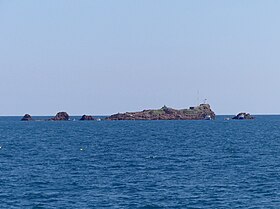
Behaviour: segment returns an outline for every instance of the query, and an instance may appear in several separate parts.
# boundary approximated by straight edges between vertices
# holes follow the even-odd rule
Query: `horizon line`
[[[95,116],[110,116],[113,114],[76,114],[72,115],[69,115],[69,117],[80,117],[84,115]],[[250,113],[251,115],[258,116],[280,116],[280,113],[258,113],[254,114]],[[0,115],[0,117],[23,117],[25,114],[21,115]],[[33,115],[29,114],[33,117],[52,117],[56,115]],[[216,114],[216,116],[234,116],[237,114]],[[116,114],[118,113],[113,113]]]

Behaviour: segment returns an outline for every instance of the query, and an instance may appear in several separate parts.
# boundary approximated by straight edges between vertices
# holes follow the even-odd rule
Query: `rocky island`
[[[69,116],[66,112],[60,112],[56,114],[56,116],[48,120],[57,121],[68,121],[70,117]]]
[[[211,109],[209,104],[200,104],[199,106],[195,107],[191,107],[188,109],[181,109],[179,110],[171,108],[165,106],[160,109],[152,110],[144,110],[140,112],[132,112],[120,113],[112,115],[104,119],[107,120],[204,120],[215,119],[215,114]]]
[[[254,117],[248,113],[240,113],[238,114],[231,119],[238,120],[250,120],[254,119]]]
[[[32,115],[26,114],[25,114],[21,120],[22,121],[32,121],[33,120],[31,116]]]
[[[83,115],[80,120],[83,121],[95,120],[94,119],[92,116],[88,115]]]

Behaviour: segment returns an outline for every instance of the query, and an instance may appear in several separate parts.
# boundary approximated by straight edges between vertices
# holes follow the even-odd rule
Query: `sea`
[[[280,116],[256,116],[256,120],[224,120],[227,116],[218,116],[216,120],[210,121],[81,121],[42,121],[26,122],[20,121],[21,117],[0,117],[0,208],[108,208],[154,209],[161,208],[260,208],[280,208]]]

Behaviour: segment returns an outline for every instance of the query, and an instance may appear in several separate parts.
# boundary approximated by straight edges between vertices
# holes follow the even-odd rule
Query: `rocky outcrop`
[[[25,114],[21,120],[22,121],[32,121],[33,120],[31,116],[32,115],[26,114]]]
[[[57,113],[55,117],[54,117],[49,120],[58,121],[68,121],[70,117],[69,116],[66,112],[61,112]]]
[[[245,119],[246,120],[250,120],[255,118],[248,113],[240,113],[238,114],[234,117],[231,119],[240,120],[244,120]]]
[[[85,121],[94,120],[94,118],[92,116],[88,115],[83,115],[80,120]]]
[[[120,113],[112,115],[111,116],[106,118],[106,120],[200,120],[209,119],[209,118],[213,119],[215,118],[215,114],[211,109],[209,104],[201,104],[201,105],[187,109],[176,110],[176,109],[169,108],[165,106],[160,109],[154,110],[144,110],[140,112],[134,112]]]

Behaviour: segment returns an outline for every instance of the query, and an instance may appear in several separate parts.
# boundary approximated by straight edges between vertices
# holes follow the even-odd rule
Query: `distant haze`
[[[176,108],[184,108],[202,103],[205,97],[217,114],[235,114],[241,111],[247,111],[254,114],[279,114],[280,98],[278,94],[280,87],[280,29],[279,25],[280,15],[280,1],[270,0],[227,1],[221,0],[100,0],[50,0],[46,1],[30,0],[0,0],[0,94],[1,98],[0,115],[22,115],[27,112],[33,115],[53,115],[59,111],[66,111],[71,115],[92,114],[96,115],[155,108],[159,108],[164,105]]]

